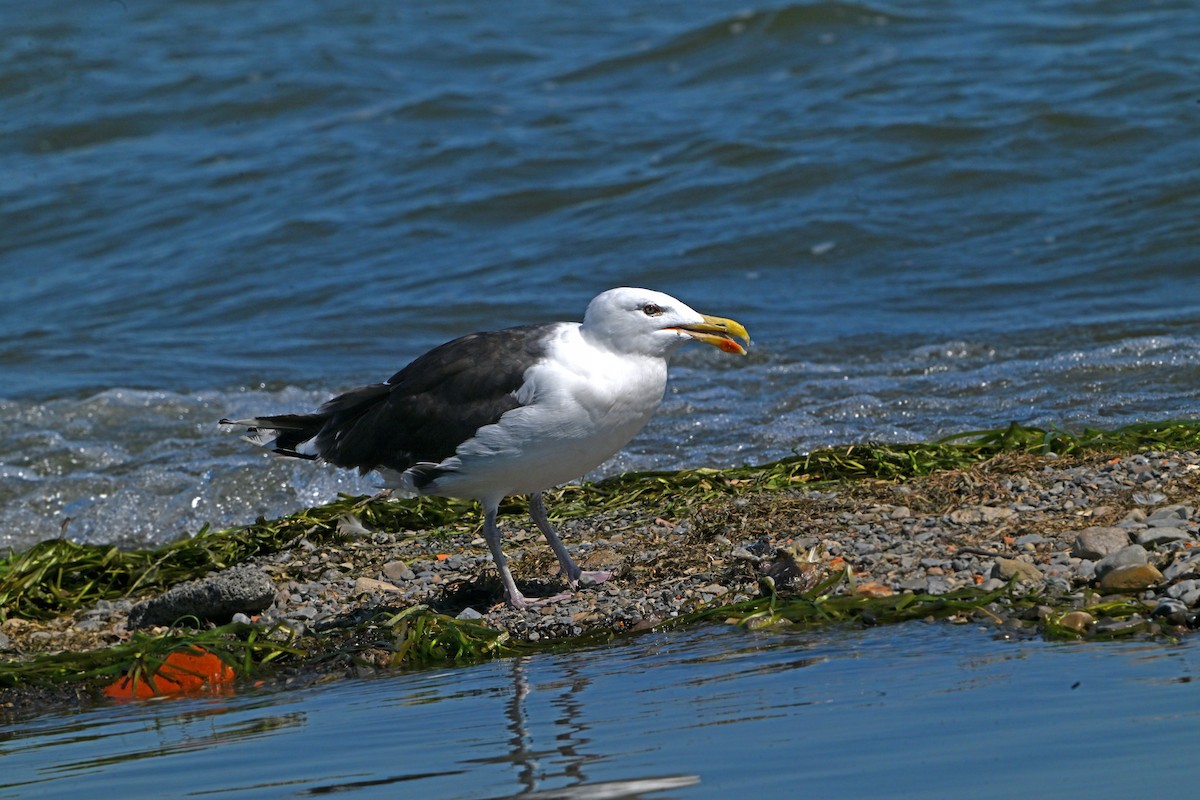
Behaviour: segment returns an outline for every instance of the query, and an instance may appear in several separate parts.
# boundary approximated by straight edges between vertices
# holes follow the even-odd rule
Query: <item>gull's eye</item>
[[[663,314],[663,309],[655,303],[647,303],[641,308],[642,312],[648,316],[659,316]]]

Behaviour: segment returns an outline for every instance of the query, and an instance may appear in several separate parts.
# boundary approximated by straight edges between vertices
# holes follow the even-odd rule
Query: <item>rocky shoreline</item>
[[[968,470],[941,472],[903,482],[861,481],[715,498],[695,505],[685,517],[662,518],[653,506],[640,505],[559,523],[563,539],[583,568],[614,570],[613,580],[523,612],[506,607],[483,540],[475,533],[433,536],[424,531],[371,531],[347,517],[337,541],[294,540],[290,546],[155,597],[108,601],[46,623],[10,618],[0,626],[0,660],[14,661],[42,653],[86,650],[125,642],[136,628],[152,633],[188,614],[213,624],[239,620],[293,634],[299,642],[380,612],[425,604],[435,611],[505,632],[515,641],[544,642],[594,633],[644,629],[694,611],[759,597],[767,580],[780,592],[801,590],[832,574],[846,573],[836,592],[881,598],[906,593],[936,596],[971,586],[989,590],[1015,584],[1015,592],[1038,597],[1041,617],[1081,634],[1183,632],[1195,626],[1200,608],[1200,451],[1073,457],[1002,455]],[[531,597],[562,592],[555,558],[525,517],[501,518],[506,548],[522,590]],[[1133,600],[1141,612],[1109,620],[1084,610],[1111,596]],[[1002,625],[1011,622],[1002,607],[987,613]]]

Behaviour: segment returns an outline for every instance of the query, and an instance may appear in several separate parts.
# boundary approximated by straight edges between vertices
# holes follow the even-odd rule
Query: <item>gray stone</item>
[[[93,632],[101,630],[108,626],[108,620],[95,617],[91,617],[79,621],[73,626],[78,630],[89,632]]]
[[[945,594],[951,591],[953,587],[951,580],[944,576],[930,576],[927,580],[926,593],[933,596]]]
[[[316,618],[318,614],[317,609],[312,605],[306,605],[292,610],[288,615],[289,619],[312,620]]]
[[[1056,596],[1059,595],[1064,595],[1070,592],[1071,588],[1071,581],[1063,576],[1046,576],[1043,591],[1048,595]]]
[[[1176,527],[1151,527],[1135,533],[1135,539],[1138,544],[1145,546],[1155,546],[1182,541],[1189,541],[1194,538],[1186,531]]]
[[[467,620],[478,620],[484,617],[482,613],[471,607],[466,607],[457,615],[456,619]]]
[[[1189,607],[1196,607],[1200,602],[1200,580],[1188,579],[1177,583],[1168,587],[1166,595],[1179,600]]]
[[[412,569],[403,561],[396,560],[385,563],[382,567],[382,573],[386,579],[393,582],[413,580],[416,576]]]
[[[1148,524],[1153,525],[1160,521],[1164,521],[1168,524],[1173,525],[1190,518],[1196,512],[1193,507],[1183,504],[1173,504],[1156,509],[1150,513],[1146,521]]]
[[[1090,582],[1095,576],[1096,562],[1092,560],[1082,559],[1075,567],[1075,573],[1076,577],[1083,581]]]
[[[1200,556],[1193,555],[1189,558],[1178,558],[1162,571],[1166,580],[1172,582],[1189,575],[1200,575]]]
[[[1134,544],[1124,547],[1106,556],[1095,564],[1095,575],[1101,579],[1107,572],[1120,567],[1148,564],[1148,553],[1143,546]]]
[[[402,590],[390,583],[369,578],[364,577],[360,577],[353,583],[353,592],[355,595],[366,594],[379,594],[400,593]]]
[[[1016,515],[1016,512],[1009,508],[980,505],[955,509],[946,516],[950,521],[959,524],[976,524],[992,522],[997,520],[1010,518]]]
[[[1157,604],[1152,613],[1152,617],[1177,617],[1180,615],[1186,615],[1188,607],[1185,603],[1177,599],[1169,597],[1164,597],[1159,599]]]
[[[748,561],[753,563],[757,563],[763,560],[761,557],[751,552],[747,549],[743,547],[739,547],[731,552],[731,557],[735,559]]]
[[[605,581],[601,580],[598,580],[596,575],[590,573],[586,571],[578,578],[578,586],[581,588],[592,588],[601,584]]]
[[[235,613],[256,614],[266,610],[275,599],[275,587],[264,571],[249,564],[228,569],[206,578],[177,585],[164,593],[134,605],[130,611],[128,627],[132,629],[155,625],[171,625],[192,616],[202,622],[224,623],[229,621]]]
[[[1084,529],[1078,533],[1072,545],[1071,554],[1076,557],[1092,560],[1101,559],[1129,545],[1130,539],[1128,531],[1123,528],[1092,526]]]
[[[1007,581],[1011,580],[1015,577],[1018,581],[1040,583],[1043,579],[1042,573],[1033,565],[1022,560],[1005,558],[996,558],[992,572],[992,577]]]
[[[1142,631],[1146,626],[1145,620],[1136,615],[1123,619],[1106,619],[1097,623],[1094,628],[1095,634],[1114,635],[1124,635]]]

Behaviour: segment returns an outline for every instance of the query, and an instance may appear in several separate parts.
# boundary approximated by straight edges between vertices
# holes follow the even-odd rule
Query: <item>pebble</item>
[[[410,581],[416,578],[415,574],[405,561],[401,560],[394,560],[386,563],[382,566],[381,571],[384,577],[388,580],[393,582]]]
[[[1091,629],[1095,624],[1095,618],[1087,612],[1077,610],[1069,612],[1062,616],[1059,621],[1059,625],[1074,631],[1081,633],[1085,633]]]
[[[1188,606],[1180,600],[1169,597],[1164,597],[1159,599],[1157,604],[1152,612],[1151,616],[1156,618],[1160,617],[1164,617],[1174,624],[1184,625],[1188,625]]]
[[[1094,560],[1099,560],[1129,545],[1130,541],[1129,533],[1124,528],[1092,526],[1084,529],[1076,536],[1071,548],[1071,554],[1079,558]]]
[[[1138,632],[1146,628],[1146,621],[1138,615],[1134,615],[1128,618],[1119,620],[1115,619],[1106,619],[1098,621],[1093,629],[1095,633],[1110,635],[1124,635]]]
[[[1095,564],[1095,575],[1102,579],[1107,572],[1121,567],[1141,565],[1148,563],[1148,553],[1142,545],[1129,545],[1106,556]]]
[[[354,582],[352,590],[354,594],[375,594],[402,593],[401,589],[395,585],[387,582],[365,577],[359,577]]]
[[[1185,530],[1175,527],[1150,527],[1135,534],[1136,543],[1144,546],[1155,547],[1173,542],[1190,541],[1194,538]]]
[[[1154,525],[1158,522],[1164,522],[1170,525],[1176,525],[1181,521],[1185,521],[1194,516],[1195,516],[1195,508],[1191,506],[1183,504],[1172,504],[1155,509],[1146,519],[1148,524]]]
[[[1043,575],[1035,566],[1025,561],[1001,557],[996,559],[992,572],[992,576],[1006,582],[1015,578],[1019,581],[1024,582],[1039,583],[1043,581]]]
[[[1172,598],[1178,599],[1188,607],[1193,608],[1200,604],[1200,580],[1188,579],[1174,584],[1167,589],[1167,595]]]
[[[1160,584],[1164,578],[1159,570],[1149,563],[1117,567],[1108,571],[1100,578],[1099,589],[1103,592],[1124,592],[1137,591]]]

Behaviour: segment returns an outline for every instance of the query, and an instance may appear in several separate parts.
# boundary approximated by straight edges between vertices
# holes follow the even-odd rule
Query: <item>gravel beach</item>
[[[1060,624],[1086,635],[1094,633],[1183,631],[1194,626],[1200,601],[1200,554],[1196,500],[1200,491],[1200,452],[1174,452],[1074,458],[1004,455],[969,470],[944,472],[904,482],[863,481],[796,490],[725,497],[695,506],[686,518],[668,519],[641,505],[560,523],[564,540],[584,569],[613,569],[616,577],[604,584],[581,588],[562,599],[524,611],[508,608],[482,538],[476,533],[432,536],[423,531],[372,531],[347,518],[338,542],[294,541],[289,547],[153,597],[111,601],[46,623],[10,618],[0,628],[0,655],[11,661],[39,653],[87,649],[124,642],[138,626],[152,633],[188,614],[214,624],[239,620],[286,628],[304,639],[376,614],[424,603],[436,611],[508,632],[513,639],[536,642],[597,632],[639,630],[697,609],[729,604],[759,595],[766,575],[781,592],[802,589],[839,570],[849,576],[835,591],[884,597],[899,593],[938,595],[965,587],[1000,588],[1015,580],[1018,593],[1035,594]],[[505,545],[522,590],[531,597],[563,593],[555,558],[525,517],[502,517]],[[1144,613],[1112,621],[1076,609],[1094,605],[1108,595],[1132,598],[1144,606]]]

